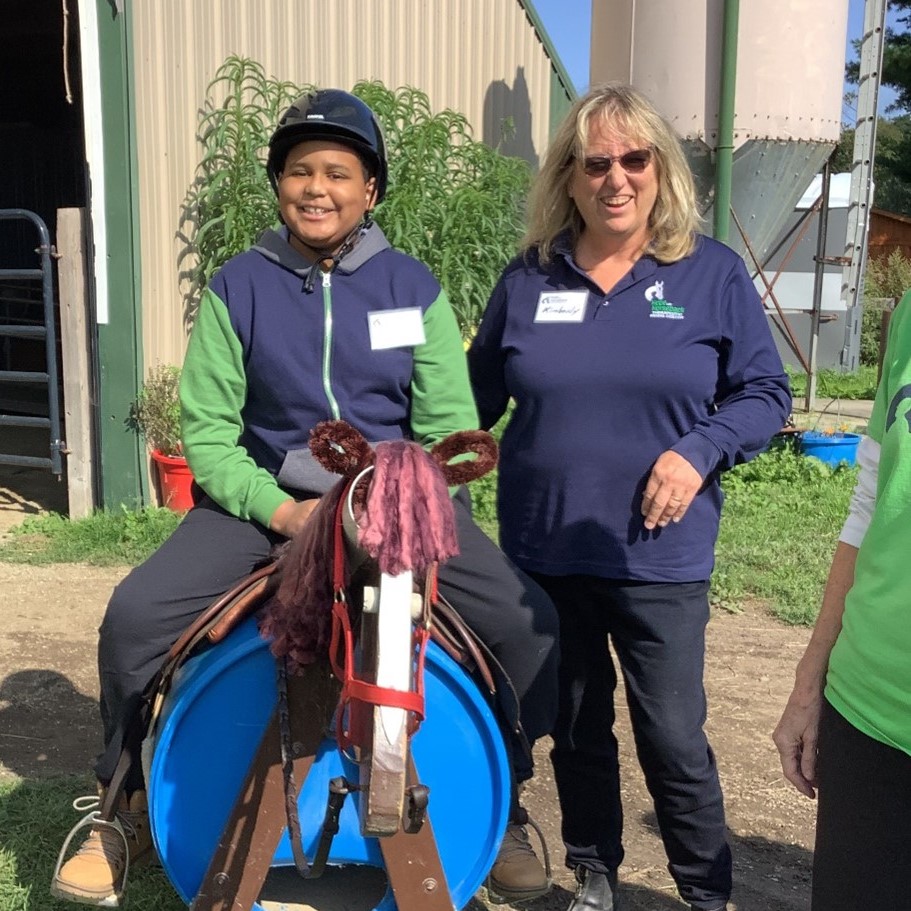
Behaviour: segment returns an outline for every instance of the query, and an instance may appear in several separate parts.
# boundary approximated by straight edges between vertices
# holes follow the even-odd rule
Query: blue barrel
[[[252,618],[237,628],[223,643],[191,659],[178,673],[158,725],[147,786],[152,834],[164,869],[181,898],[189,904],[197,892],[276,703],[275,663]],[[507,821],[509,806],[509,769],[501,735],[488,704],[462,669],[434,643],[429,643],[425,673],[426,719],[411,743],[420,781],[430,787],[429,814],[455,908],[463,908],[481,885],[496,855]],[[340,754],[334,740],[325,740],[300,792],[299,804],[304,850],[310,858],[315,852],[326,807],[329,781],[340,774],[357,781],[357,767]],[[360,834],[356,793],[346,800],[330,855],[330,864],[384,867],[378,841]],[[287,831],[277,848],[272,867],[294,866]],[[394,911],[397,907],[390,887],[385,890],[372,911]],[[299,879],[300,902],[316,884]]]
[[[800,451],[805,455],[815,457],[827,464],[835,466],[844,463],[852,466],[856,464],[857,449],[861,438],[859,434],[854,433],[842,432],[827,434],[816,431],[803,431],[800,437]]]

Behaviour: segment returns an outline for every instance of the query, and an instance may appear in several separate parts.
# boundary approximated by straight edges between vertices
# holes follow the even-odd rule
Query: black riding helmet
[[[306,93],[296,100],[283,115],[269,142],[267,172],[273,189],[278,193],[278,175],[283,169],[288,152],[298,143],[309,140],[324,140],[338,142],[351,147],[361,158],[376,181],[376,203],[381,202],[387,190],[388,174],[385,146],[379,122],[371,109],[355,95],[336,89],[326,89]]]

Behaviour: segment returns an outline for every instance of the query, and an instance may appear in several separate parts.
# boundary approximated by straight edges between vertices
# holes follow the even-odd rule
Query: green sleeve
[[[289,499],[269,472],[257,466],[239,441],[243,428],[241,413],[246,397],[246,379],[240,342],[231,325],[226,305],[212,292],[207,290],[202,299],[182,370],[180,388],[182,437],[185,457],[197,483],[218,504],[232,514],[246,520],[255,520],[266,526],[279,505]]]
[[[414,349],[414,370],[411,385],[412,396],[411,427],[415,440],[424,446],[433,445],[454,431],[479,428],[478,417],[469,380],[464,346],[455,317],[445,293],[441,291],[438,297],[425,313],[424,320],[425,342]]]

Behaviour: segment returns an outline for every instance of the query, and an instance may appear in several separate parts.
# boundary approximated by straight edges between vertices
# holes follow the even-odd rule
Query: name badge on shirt
[[[422,345],[426,340],[422,312],[418,307],[367,312],[368,324],[372,351]]]
[[[561,291],[559,292],[542,292],[539,297],[534,322],[562,322],[581,323],[584,319],[588,295],[586,291]]]

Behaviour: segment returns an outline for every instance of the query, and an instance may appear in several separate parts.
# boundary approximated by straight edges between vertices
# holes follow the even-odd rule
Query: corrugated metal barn
[[[268,75],[295,83],[349,87],[360,80],[380,80],[391,88],[406,84],[427,92],[434,110],[450,107],[466,115],[477,139],[497,143],[507,117],[515,128],[504,150],[538,164],[552,126],[566,110],[574,92],[529,0],[295,0],[7,0],[0,10],[0,28],[6,38],[0,106],[0,208],[35,211],[48,225],[51,245],[61,254],[55,273],[77,256],[85,262],[86,377],[60,406],[65,424],[75,425],[72,409],[81,404],[87,415],[80,445],[64,425],[68,448],[92,446],[95,504],[106,507],[148,499],[146,456],[139,439],[124,426],[146,365],[181,361],[184,349],[185,243],[180,237],[181,205],[192,182],[200,153],[196,138],[198,112],[216,70],[230,54],[256,59]],[[0,345],[0,369],[40,373],[41,341],[7,337]],[[30,223],[14,221],[0,233],[0,269],[28,260],[35,246]],[[69,227],[64,244],[58,236],[58,209],[74,209],[85,230]],[[15,409],[46,413],[41,395],[27,396],[20,381]],[[72,380],[72,368],[59,363],[62,380]],[[22,312],[41,307],[39,300],[17,305]],[[0,414],[5,388],[0,382]],[[62,301],[55,291],[56,313]]]

